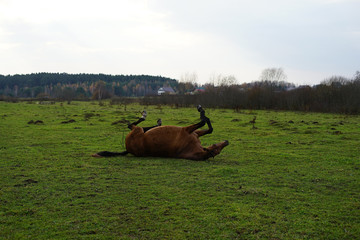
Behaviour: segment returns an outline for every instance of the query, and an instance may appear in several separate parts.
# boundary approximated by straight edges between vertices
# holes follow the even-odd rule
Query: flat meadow
[[[206,161],[162,158],[138,158],[131,155],[111,158],[92,158],[91,154],[104,150],[113,151],[125,151],[126,121],[135,121],[143,109],[147,109],[148,117],[140,126],[155,126],[157,118],[162,118],[163,125],[185,126],[199,121],[199,114],[195,108],[178,108],[167,106],[113,105],[109,102],[81,102],[40,104],[35,102],[0,103],[0,239],[359,239],[360,233],[360,116],[298,112],[215,109],[204,108],[214,127],[214,132],[201,138],[204,147],[228,139],[230,143],[220,155]],[[255,124],[249,122],[256,116]]]

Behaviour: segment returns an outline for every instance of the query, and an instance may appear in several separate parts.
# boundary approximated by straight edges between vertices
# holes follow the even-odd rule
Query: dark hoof
[[[147,116],[147,113],[145,109],[142,113],[142,117],[144,120]]]
[[[200,119],[204,121],[207,121],[208,120],[206,116],[205,118],[205,112],[201,105],[199,105],[198,104],[197,109],[200,113]]]
[[[229,145],[229,141],[227,140],[224,141],[224,146],[228,146]]]
[[[157,125],[160,126],[162,125],[162,120],[160,119],[157,120]]]
[[[197,108],[198,112],[204,112],[204,111],[201,105],[198,105]]]

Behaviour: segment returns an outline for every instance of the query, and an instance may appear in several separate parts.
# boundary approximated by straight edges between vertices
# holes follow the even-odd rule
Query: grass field
[[[212,121],[215,132],[202,138],[203,146],[229,139],[230,144],[221,154],[213,159],[201,162],[179,159],[122,157],[108,158],[91,158],[91,154],[103,150],[124,151],[124,138],[128,132],[124,120],[136,120],[143,108],[148,110],[148,118],[140,126],[153,126],[158,118],[163,118],[163,124],[185,126],[199,121],[199,115],[195,108],[178,108],[132,105],[124,106],[93,102],[78,102],[48,105],[32,103],[0,103],[0,239],[360,239],[360,116],[291,112],[259,111],[244,110],[240,112],[220,109],[206,109],[207,115]],[[255,115],[256,117],[255,129],[250,122]]]

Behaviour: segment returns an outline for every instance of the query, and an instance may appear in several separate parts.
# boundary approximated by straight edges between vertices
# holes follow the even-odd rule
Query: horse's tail
[[[128,151],[120,152],[115,152],[103,151],[92,155],[94,157],[109,157],[120,156],[124,156],[129,153]]]

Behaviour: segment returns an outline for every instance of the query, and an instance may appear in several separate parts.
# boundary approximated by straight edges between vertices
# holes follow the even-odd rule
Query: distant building
[[[170,94],[169,95],[175,94],[175,91],[170,87],[162,87],[158,89],[158,95]]]
[[[195,94],[200,93],[204,93],[205,91],[205,87],[197,87],[194,91],[193,93]]]

